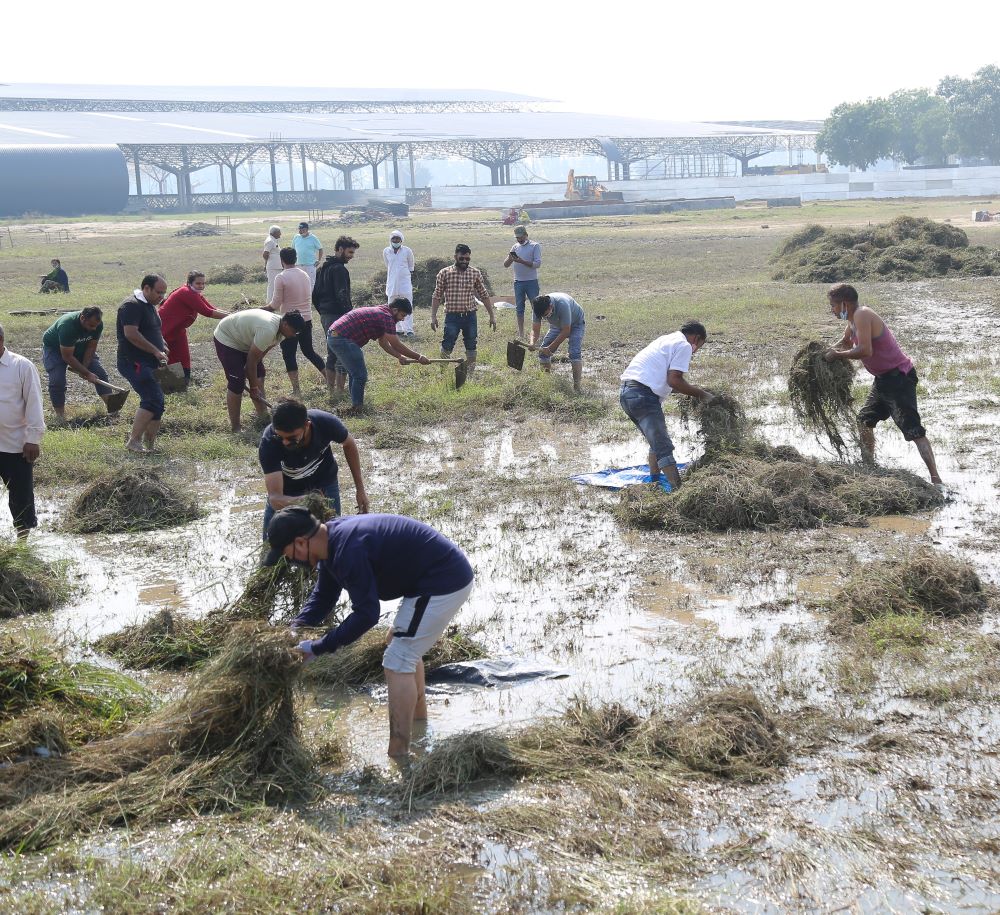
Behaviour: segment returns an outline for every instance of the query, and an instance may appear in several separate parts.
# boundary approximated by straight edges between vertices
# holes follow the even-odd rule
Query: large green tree
[[[816,149],[835,163],[863,170],[882,158],[892,155],[894,134],[894,121],[889,103],[884,99],[870,99],[860,103],[844,103],[834,108],[817,137]]]
[[[958,153],[969,156],[982,156],[1000,163],[1000,66],[989,65],[976,72],[972,78],[946,77],[940,82],[937,92],[946,102],[950,113],[953,142]]]
[[[948,106],[943,98],[930,94],[926,89],[914,90],[901,90],[892,94],[887,101],[892,120],[892,138],[889,151],[892,157],[911,164],[922,158],[928,164],[940,164],[946,161],[948,153],[947,137],[949,133],[950,119]]]

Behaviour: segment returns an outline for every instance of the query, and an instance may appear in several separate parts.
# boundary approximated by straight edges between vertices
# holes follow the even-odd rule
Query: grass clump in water
[[[140,829],[181,816],[232,809],[251,804],[307,797],[314,791],[310,757],[300,742],[291,689],[301,663],[284,636],[246,624],[234,626],[225,651],[198,674],[180,699],[160,709],[143,725],[120,736],[88,744],[62,758],[21,762],[7,768],[0,792],[0,848],[24,851],[45,848],[76,834],[89,834],[103,827],[125,825]]]
[[[826,361],[823,357],[829,346],[817,341],[810,341],[794,355],[788,379],[788,390],[794,415],[821,441],[825,437],[837,452],[838,457],[844,459],[848,452],[848,441],[858,443],[857,419],[852,400],[854,369],[846,360]]]
[[[195,501],[185,496],[153,470],[121,467],[103,475],[87,486],[71,505],[67,513],[67,528],[74,533],[113,532],[135,532],[159,529],[189,522],[201,517],[203,513]]]
[[[955,227],[920,217],[900,216],[888,223],[855,230],[835,230],[816,225],[808,226],[793,235],[782,244],[772,258],[775,268],[771,278],[798,283],[830,283],[848,281],[898,281],[951,275],[984,276],[1000,275],[1000,251],[990,248],[969,246],[966,233]]]
[[[40,559],[28,544],[19,542],[11,544],[0,544],[0,619],[16,617],[24,614],[48,611],[64,602],[69,596],[71,589],[66,577],[65,563],[48,563]]]

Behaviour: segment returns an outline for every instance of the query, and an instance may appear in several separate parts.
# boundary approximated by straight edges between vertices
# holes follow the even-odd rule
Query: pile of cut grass
[[[250,267],[237,263],[225,266],[215,266],[207,271],[206,282],[210,285],[235,285],[247,282],[266,282],[266,273],[263,265],[255,265]]]
[[[787,383],[792,408],[796,417],[822,442],[824,437],[835,450],[840,459],[846,459],[849,450],[848,441],[858,448],[857,418],[852,399],[854,369],[847,360],[826,361],[823,357],[828,347],[819,341],[810,341],[797,352],[793,359]]]
[[[413,288],[413,297],[412,304],[414,308],[430,308],[437,275],[441,269],[455,264],[453,258],[429,257],[415,261],[415,268],[412,274]],[[384,268],[374,274],[368,284],[357,291],[354,296],[355,307],[383,304],[385,300],[385,291],[387,272]],[[494,291],[486,269],[476,264],[483,276],[484,284],[491,297]]]
[[[195,500],[184,495],[175,487],[163,479],[157,471],[148,468],[140,469],[126,466],[109,471],[88,485],[67,510],[67,529],[75,533],[107,532],[111,533],[147,531],[169,527],[193,521],[202,516],[203,512]]]
[[[747,418],[741,404],[729,393],[716,393],[709,402],[691,397],[683,397],[680,401],[680,414],[686,425],[693,419],[698,423],[699,436],[703,440],[705,457],[709,459],[727,452],[742,452],[749,441],[749,430]]]
[[[386,628],[380,627],[368,631],[354,643],[332,654],[322,655],[304,669],[303,681],[332,686],[362,686],[382,680],[383,674],[382,660],[385,649]],[[457,625],[450,625],[442,637],[430,650],[424,658],[425,670],[432,670],[446,664],[482,659],[486,656],[485,648]]]
[[[179,817],[311,796],[315,788],[311,759],[299,740],[292,688],[301,663],[283,635],[246,624],[235,626],[224,652],[195,676],[182,698],[160,709],[143,725],[117,737],[90,743],[62,758],[22,761],[7,768],[0,789],[0,848],[24,852],[48,847],[76,834],[91,834],[99,828],[124,825],[138,830]]]
[[[658,710],[645,719],[617,703],[597,705],[578,700],[560,717],[544,721],[508,735],[494,730],[471,732],[443,740],[413,765],[402,789],[409,799],[439,795],[461,790],[482,781],[523,777],[557,779],[570,778],[593,779],[602,774],[634,771],[669,773],[696,772],[739,781],[760,781],[787,763],[788,749],[774,719],[751,692],[738,690],[724,690],[696,699],[673,714]]]
[[[9,618],[31,613],[49,611],[64,602],[71,592],[64,563],[48,563],[40,559],[28,544],[19,542],[14,544],[0,543],[0,619]]]
[[[220,236],[222,233],[219,228],[210,224],[204,222],[198,221],[183,227],[174,233],[174,237],[201,237]]]
[[[855,230],[845,229],[835,230],[816,225],[808,225],[785,241],[772,258],[775,268],[772,278],[797,283],[831,283],[849,281],[896,281],[952,275],[979,276],[1000,275],[1000,251],[983,247],[969,247],[967,234],[955,227],[923,218],[900,215],[889,223]]]
[[[148,712],[150,698],[146,689],[129,678],[114,671],[84,662],[69,663],[51,649],[37,647],[12,638],[3,638],[0,642],[0,763],[37,753],[60,754],[77,745],[115,733],[134,717]]]

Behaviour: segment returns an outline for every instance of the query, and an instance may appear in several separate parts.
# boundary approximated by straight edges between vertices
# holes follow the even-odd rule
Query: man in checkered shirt
[[[480,271],[470,266],[472,248],[461,243],[456,246],[453,266],[444,268],[438,273],[431,304],[431,329],[436,330],[438,326],[437,312],[441,302],[445,303],[445,317],[441,350],[443,358],[450,357],[460,331],[464,342],[467,373],[473,373],[476,361],[477,331],[477,299],[483,303],[489,314],[491,330],[496,330],[496,316],[492,297],[488,293]]]

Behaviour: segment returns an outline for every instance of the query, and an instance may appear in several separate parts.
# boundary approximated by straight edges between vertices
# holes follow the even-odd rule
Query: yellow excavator
[[[620,192],[611,192],[603,185],[598,183],[596,176],[590,175],[584,175],[576,176],[574,170],[570,169],[568,173],[566,191],[564,195],[566,200],[602,200],[607,199],[620,201],[624,198]]]

